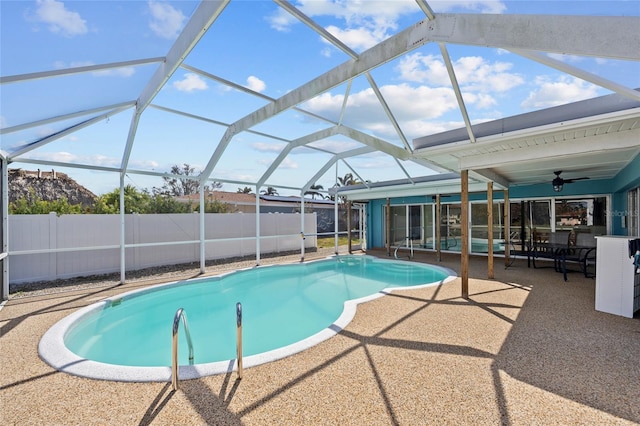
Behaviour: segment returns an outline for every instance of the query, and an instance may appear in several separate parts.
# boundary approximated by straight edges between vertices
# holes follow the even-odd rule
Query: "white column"
[[[8,163],[6,159],[2,157],[1,166],[2,196],[1,204],[2,208],[2,227],[1,256],[5,256],[0,260],[2,267],[2,300],[7,300],[9,296],[9,259],[8,254],[9,250],[8,237],[8,205],[9,201],[8,192]]]
[[[338,198],[337,191],[334,197],[334,231],[335,249],[334,251],[337,256],[338,252],[338,242],[339,234],[338,236],[339,229],[338,224],[339,220],[338,213]]]
[[[124,187],[124,183],[125,173],[121,171],[120,178],[120,244],[120,284],[124,284],[125,280],[126,258],[126,250],[125,246],[126,242],[125,227],[125,204]]]
[[[199,228],[200,236],[200,272],[204,274],[206,267],[206,257],[205,226],[205,209],[204,186],[204,181],[201,181],[199,186],[200,200],[199,198],[200,208],[200,213],[199,217],[200,221],[200,230]]]
[[[304,191],[301,191],[301,262],[304,262],[305,252],[305,216],[304,195]]]
[[[259,266],[260,264],[260,198],[259,196],[260,186],[256,186],[256,243],[256,265]]]

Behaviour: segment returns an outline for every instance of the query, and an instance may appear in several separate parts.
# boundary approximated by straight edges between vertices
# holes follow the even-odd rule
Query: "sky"
[[[156,59],[165,56],[199,3],[192,1],[60,1],[56,0],[0,1],[0,73],[2,77],[148,59],[149,63],[132,63],[121,67],[0,85],[0,128],[8,128],[77,112],[90,112],[0,135],[1,154],[10,157],[28,144],[99,115],[91,109],[135,101],[159,65]],[[179,68],[142,115],[128,162],[128,169],[167,173],[173,164],[186,163],[200,171],[206,167],[227,126],[351,58],[272,1],[231,1],[183,63],[189,67]],[[288,142],[331,126],[325,119],[338,121],[346,97],[343,124],[403,148],[403,142],[396,127],[384,111],[367,76],[360,76],[313,98],[235,136],[212,172],[212,178],[227,181],[222,188],[232,192],[259,180]],[[608,94],[607,90],[502,49],[447,44],[447,48],[472,124]],[[465,126],[439,46],[432,42],[372,70],[370,74],[409,144],[415,138]],[[362,52],[426,17],[414,1],[353,1],[299,0],[290,2],[357,53]],[[122,164],[133,111],[130,107],[21,155],[19,158],[117,168]],[[640,1],[492,1],[428,1],[435,14],[464,13],[618,16],[640,16]],[[306,184],[334,154],[365,146],[344,136],[334,136],[293,150],[264,184],[275,186],[281,195],[300,195],[296,189]],[[315,181],[326,189],[333,185],[336,177],[355,172],[362,180],[379,181],[435,173],[411,161],[399,162],[382,153],[369,153],[338,163]],[[636,62],[551,54],[553,58],[631,88],[640,88],[640,64]],[[54,166],[97,194],[108,192],[119,186],[119,173]],[[128,172],[124,182],[145,190],[162,186],[162,178]],[[10,166],[31,170],[50,166],[17,162]],[[169,110],[205,118],[196,120]]]

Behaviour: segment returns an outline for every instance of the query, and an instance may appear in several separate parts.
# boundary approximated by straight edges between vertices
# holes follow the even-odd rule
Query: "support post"
[[[305,210],[304,191],[301,191],[301,230],[300,234],[301,238],[301,262],[304,262],[305,254]]]
[[[488,278],[493,280],[494,276],[494,261],[493,238],[493,182],[487,182],[487,211],[488,233],[487,237],[488,249]]]
[[[201,181],[199,187],[199,192],[200,196],[199,199],[200,209],[199,220],[200,225],[199,229],[200,237],[200,272],[204,275],[206,268],[206,257],[205,218],[206,211],[204,191],[204,181]]]
[[[126,244],[125,223],[126,219],[125,212],[125,205],[124,182],[125,175],[124,171],[120,173],[119,203],[120,207],[120,284],[125,284],[126,256]]]
[[[351,230],[352,227],[351,222],[352,207],[352,203],[351,201],[347,201],[347,213],[346,211],[347,216],[346,221],[347,227],[348,249],[348,254],[352,254]]]
[[[338,198],[337,192],[334,197],[335,197],[334,202],[334,254],[337,255],[339,254],[338,245],[339,231],[339,227],[338,225],[339,221]]]
[[[260,190],[260,186],[256,185],[256,194],[255,196],[256,200],[256,204],[255,208],[256,212],[256,265],[259,266],[260,264],[260,196],[259,198]]]
[[[435,245],[438,263],[441,261],[441,198],[440,194],[436,194],[436,212],[435,216],[436,232]]]
[[[462,170],[461,175],[461,253],[462,297],[466,299],[469,295],[469,243],[469,202],[468,179],[468,170]]]
[[[504,227],[505,253],[504,257],[505,263],[505,268],[509,267],[510,261],[510,252],[509,248],[510,242],[510,221],[509,216],[510,208],[509,195],[509,191],[507,187],[504,191],[504,207],[503,211],[504,219],[503,221]]]
[[[0,272],[2,274],[1,279],[2,300],[8,300],[9,296],[9,259],[8,254],[9,250],[8,235],[8,205],[9,201],[8,192],[8,161],[3,157],[0,164],[2,194],[1,197],[1,211],[2,219],[0,245],[1,243],[0,257],[0,262],[2,269]]]
[[[386,224],[385,229],[386,239],[386,243],[387,255],[391,257],[391,240],[390,242],[391,234],[391,215],[390,198],[386,198],[385,215],[385,220]]]

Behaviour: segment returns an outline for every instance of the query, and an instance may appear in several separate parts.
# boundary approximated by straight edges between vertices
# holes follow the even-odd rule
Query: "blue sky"
[[[191,1],[0,1],[1,31],[0,75],[7,76],[164,56],[199,3]],[[271,98],[278,98],[349,59],[347,55],[320,38],[318,34],[270,1],[232,1],[183,63]],[[607,90],[501,49],[447,45],[470,118],[475,123],[607,94]],[[50,117],[135,100],[158,65],[154,63],[102,71],[0,85],[0,127],[11,127]],[[464,126],[438,45],[430,43],[370,72],[409,142],[414,138]],[[131,169],[167,172],[174,163],[187,163],[202,170],[227,127],[223,125],[191,119],[152,106],[142,115],[129,163]],[[358,54],[425,17],[414,1],[371,1],[345,2],[306,0],[291,2]],[[290,141],[330,125],[294,109],[251,128],[257,133],[242,132],[234,138],[212,174],[212,178],[255,183],[287,143],[267,135],[275,135]],[[181,67],[152,103],[229,125],[269,102]],[[131,120],[131,108],[25,154],[24,158],[119,168]],[[458,1],[428,2],[435,13],[570,14],[601,16],[640,16],[640,1]],[[401,147],[401,139],[381,107],[365,75],[351,82],[343,123]],[[332,154],[303,147],[294,149],[266,184],[298,187],[306,183]],[[631,88],[640,87],[640,64],[606,59],[557,55],[553,57]],[[403,178],[405,173],[390,156],[370,153],[347,161],[363,179],[374,181]],[[9,154],[22,146],[95,115],[91,114],[1,135],[1,149]],[[301,104],[300,108],[336,121],[347,91],[346,83]],[[118,174],[57,167],[99,195],[119,186]],[[364,146],[344,137],[334,137],[311,145],[334,153]],[[144,189],[162,185],[161,178],[129,173],[126,182]],[[336,176],[353,171],[340,162],[316,182],[328,189]],[[431,173],[411,162],[401,164],[412,177]],[[15,162],[13,166],[35,170],[38,165]],[[223,189],[234,191],[243,184],[228,183]],[[280,194],[297,194],[285,188]]]

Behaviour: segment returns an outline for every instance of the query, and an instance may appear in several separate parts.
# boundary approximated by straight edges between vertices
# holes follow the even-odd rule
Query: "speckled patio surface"
[[[10,300],[0,312],[0,405],[0,423],[4,425],[188,425],[207,424],[286,425],[336,424],[373,425],[472,424],[539,425],[562,424],[599,425],[640,423],[640,321],[594,311],[595,280],[572,272],[567,283],[552,269],[528,269],[525,261],[519,259],[505,271],[501,259],[496,259],[495,279],[487,279],[487,258],[471,258],[470,298],[462,299],[460,279],[435,287],[399,291],[359,306],[354,319],[340,334],[312,348],[291,357],[245,370],[241,382],[234,373],[181,382],[179,391],[173,392],[169,383],[123,383],[86,379],[55,371],[38,358],[37,345],[42,335],[57,321],[86,304],[148,284],[137,282],[118,287],[98,287]],[[439,264],[460,271],[459,256],[447,255]],[[438,264],[434,254],[419,254],[417,260]]]

